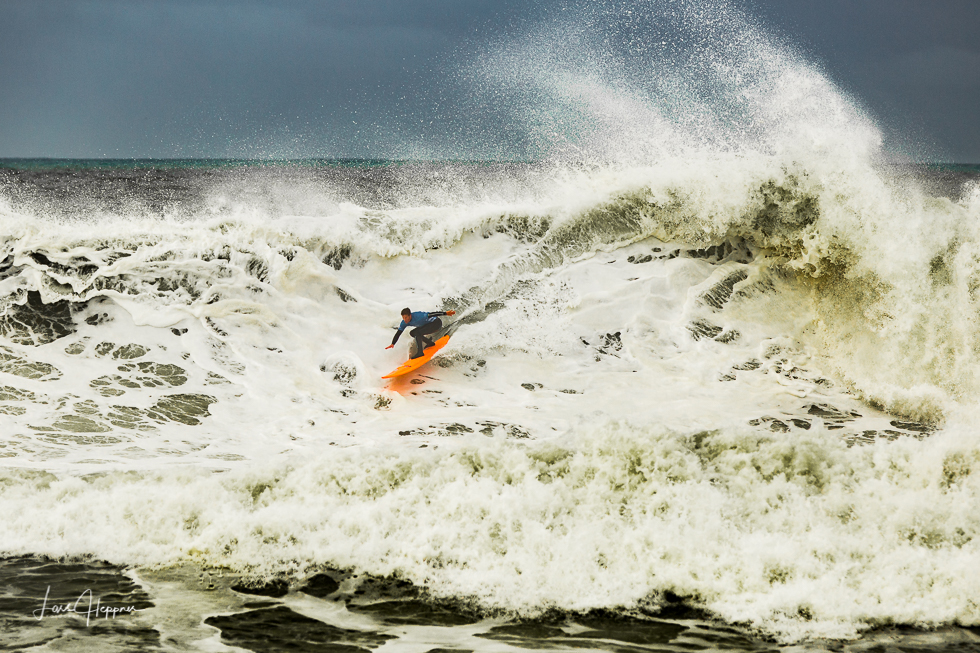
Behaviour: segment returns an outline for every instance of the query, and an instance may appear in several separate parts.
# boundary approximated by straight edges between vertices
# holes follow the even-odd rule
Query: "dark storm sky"
[[[560,2],[503,0],[0,0],[0,157],[190,157],[203,156],[300,157],[404,156],[414,151],[431,156],[479,156],[479,149],[431,138],[439,119],[467,90],[444,83],[459,62],[490,39],[521,30],[560,8]],[[806,54],[878,120],[889,148],[919,158],[980,163],[980,0],[744,0],[749,14]],[[493,116],[453,116],[456,125],[469,121],[471,133],[494,134]]]

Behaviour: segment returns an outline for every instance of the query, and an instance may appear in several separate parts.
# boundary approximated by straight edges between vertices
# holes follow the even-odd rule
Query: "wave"
[[[933,196],[911,185],[897,186],[876,168],[812,169],[768,157],[742,155],[677,159],[654,166],[536,173],[534,195],[526,200],[488,199],[482,202],[371,209],[347,203],[329,215],[270,219],[259,206],[233,217],[180,220],[102,218],[93,224],[49,221],[42,232],[35,218],[7,216],[4,283],[17,289],[5,295],[4,305],[16,313],[31,295],[46,305],[79,307],[97,297],[165,312],[168,321],[205,315],[243,301],[258,315],[271,308],[254,294],[268,288],[283,292],[291,267],[319,266],[319,276],[399,257],[425,257],[442,250],[467,256],[471,237],[507,239],[507,256],[489,257],[474,286],[442,293],[441,303],[480,314],[528,279],[552,276],[578,261],[649,239],[678,244],[687,252],[723,247],[742,252],[741,273],[724,306],[715,306],[724,316],[763,324],[786,311],[805,313],[806,320],[783,334],[819,350],[830,370],[869,402],[908,417],[941,423],[948,403],[976,396],[973,307],[976,187],[967,186],[957,200]],[[119,234],[111,239],[101,236],[108,228]],[[285,314],[267,319],[289,321]]]
[[[90,550],[106,561],[148,566],[193,561],[209,567],[228,567],[260,577],[306,576],[330,566],[412,581],[435,597],[467,601],[475,607],[534,617],[549,610],[580,611],[603,608],[656,610],[678,596],[731,622],[747,624],[789,642],[804,636],[845,638],[871,627],[895,623],[977,625],[979,615],[967,600],[975,584],[965,569],[975,557],[979,523],[968,507],[978,499],[976,441],[944,436],[929,444],[909,439],[886,446],[850,448],[821,430],[790,434],[730,431],[681,433],[620,423],[582,428],[569,443],[445,443],[437,452],[348,449],[331,456],[301,456],[217,475],[189,468],[140,474],[114,472],[69,479],[40,471],[5,472],[5,549],[60,557]]]

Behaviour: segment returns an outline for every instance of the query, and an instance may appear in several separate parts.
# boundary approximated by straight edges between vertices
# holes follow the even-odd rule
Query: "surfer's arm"
[[[393,347],[397,342],[400,336],[407,325],[403,321],[398,328],[394,336],[391,345],[385,349]]]
[[[442,312],[429,312],[428,315],[430,317],[436,317],[446,315],[451,316],[455,315],[455,311],[453,310]]]

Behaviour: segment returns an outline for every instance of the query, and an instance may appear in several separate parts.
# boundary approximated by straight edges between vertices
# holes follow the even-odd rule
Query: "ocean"
[[[888,152],[876,122],[816,65],[742,18],[691,10],[662,37],[622,13],[598,38],[559,39],[560,25],[491,47],[465,74],[496,100],[502,128],[485,141],[521,141],[527,157],[446,159],[5,159],[0,165],[0,649],[21,651],[315,651],[396,653],[554,651],[980,651],[980,280],[980,165],[923,163]],[[404,309],[442,312],[451,341],[417,374],[381,380],[408,357],[409,334],[387,351]],[[615,57],[596,48],[619,43]]]

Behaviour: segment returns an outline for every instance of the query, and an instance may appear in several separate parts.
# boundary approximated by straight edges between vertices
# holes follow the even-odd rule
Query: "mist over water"
[[[743,13],[724,2],[616,2],[599,5],[564,5],[547,20],[529,27],[519,38],[505,37],[488,45],[464,71],[463,78],[473,86],[474,109],[502,117],[504,135],[520,142],[530,159],[553,158],[566,161],[642,165],[696,153],[752,153],[798,157],[836,150],[838,155],[864,157],[874,156],[882,138],[871,120],[814,65]]]
[[[726,4],[639,2],[577,8],[490,45],[462,65],[459,80],[473,86],[471,110],[494,114],[500,134],[458,133],[488,160],[517,147],[529,162],[177,162],[130,165],[13,163],[0,169],[0,408],[2,472],[0,546],[4,554],[100,559],[151,574],[189,564],[297,583],[326,569],[406,580],[432,597],[491,614],[529,618],[602,609],[621,615],[656,615],[678,602],[784,642],[853,637],[878,626],[977,626],[978,486],[977,399],[980,187],[977,172],[890,165],[874,122],[815,65]],[[381,380],[407,353],[385,350],[404,305],[416,310],[457,310],[451,342],[419,375],[390,383]]]

